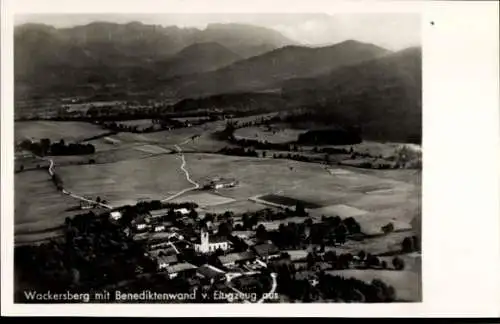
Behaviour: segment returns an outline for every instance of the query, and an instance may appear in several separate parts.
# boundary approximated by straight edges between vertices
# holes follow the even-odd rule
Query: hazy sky
[[[52,25],[56,27],[66,27],[87,24],[94,21],[105,21],[121,23],[126,23],[132,21],[139,21],[146,24],[153,24],[166,26],[175,25],[182,27],[188,27],[205,28],[208,23],[244,23],[262,26],[274,29],[286,36],[301,43],[311,45],[323,45],[335,43],[348,39],[355,39],[359,41],[372,43],[393,50],[397,50],[412,46],[421,44],[420,15],[412,14],[352,13],[354,14],[340,13],[335,15],[319,14],[134,14],[63,14],[49,15],[45,14],[16,16],[15,25],[28,22],[41,23]]]

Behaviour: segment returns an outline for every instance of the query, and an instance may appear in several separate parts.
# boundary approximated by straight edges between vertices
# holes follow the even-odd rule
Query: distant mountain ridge
[[[174,106],[176,111],[199,110],[214,107],[229,111],[260,111],[299,110],[304,115],[303,120],[311,124],[354,126],[360,128],[364,139],[420,143],[422,134],[422,83],[421,48],[414,47],[355,64],[340,67],[330,72],[307,78],[296,78],[272,85],[280,91],[273,93],[237,93],[221,94],[195,99],[185,99]]]
[[[156,61],[164,62],[182,50],[194,44],[218,44],[227,50],[213,46],[201,52],[199,56],[208,55],[208,59],[204,57],[192,58],[200,62],[193,65],[181,63],[189,69],[186,72],[177,67],[176,74],[184,74],[211,70],[231,63],[238,59],[258,55],[263,52],[296,43],[273,30],[249,25],[222,24],[208,25],[204,30],[193,28],[180,28],[176,26],[165,27],[134,22],[123,24],[104,22],[94,22],[90,24],[68,28],[61,28],[40,24],[27,24],[16,26],[14,32],[15,80],[33,87],[48,87],[52,84],[59,86],[74,84],[81,84],[89,78],[107,82],[113,79],[108,75],[99,75],[100,71],[119,74],[127,80],[131,78],[122,69],[132,69],[137,76],[143,73],[154,78],[161,76],[161,71],[157,71]],[[203,62],[207,63],[208,67],[203,66]]]
[[[160,77],[165,78],[182,75],[199,73],[211,71],[228,65],[242,58],[240,56],[219,44],[214,42],[207,42],[205,43],[197,43],[190,45],[164,61],[160,61],[155,64],[155,68],[162,72]]]
[[[263,54],[239,61],[215,71],[193,75],[189,75],[173,80],[167,85],[166,90],[171,92],[173,96],[178,96],[182,98],[191,97],[199,97],[224,93],[245,92],[268,89],[274,85],[289,79],[300,78],[314,76],[329,72],[340,67],[355,64],[384,56],[392,52],[375,45],[350,40],[327,47],[308,47],[293,45],[286,46]]]

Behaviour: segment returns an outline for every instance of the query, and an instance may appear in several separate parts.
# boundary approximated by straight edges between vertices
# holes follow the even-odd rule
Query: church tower
[[[200,245],[200,252],[205,253],[209,252],[209,235],[208,231],[204,226],[201,230]]]

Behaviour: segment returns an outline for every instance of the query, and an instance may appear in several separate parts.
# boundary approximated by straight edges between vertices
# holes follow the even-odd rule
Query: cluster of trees
[[[317,162],[318,160],[318,158],[317,157],[313,157],[297,154],[293,154],[287,153],[289,154],[273,154],[273,158],[278,159],[286,159],[298,161],[303,162]]]
[[[63,185],[64,183],[62,179],[59,175],[54,172],[51,177],[52,180],[57,189],[57,190],[62,191],[63,189]]]
[[[335,217],[324,217],[322,223],[313,223],[311,219],[307,219],[302,223],[297,224],[292,222],[280,225],[277,231],[271,231],[266,233],[266,237],[273,241],[274,244],[283,249],[289,248],[294,249],[302,248],[311,244],[315,244],[324,246],[325,244],[329,245],[344,244],[349,236],[358,235],[362,235],[360,226],[354,218],[350,217],[343,220],[337,216]]]
[[[250,148],[246,149],[241,147],[229,148],[231,147],[223,147],[218,153],[227,155],[238,156],[254,157],[258,157],[259,155],[254,149]]]
[[[259,296],[258,298],[269,291],[272,285],[271,279],[269,275],[265,274],[259,274],[261,275],[247,276],[242,276],[233,280],[231,284],[237,289],[245,293],[256,293],[257,296]]]
[[[51,145],[50,152],[51,155],[82,155],[91,154],[95,153],[95,149],[94,145],[90,144],[71,143],[66,145],[62,139],[59,143],[54,143]]]
[[[326,145],[348,145],[361,143],[362,141],[359,130],[353,128],[347,129],[335,128],[330,129],[316,130],[310,130],[298,136],[297,142],[301,144]]]
[[[298,146],[293,144],[285,143],[270,143],[267,141],[263,141],[251,139],[243,138],[237,138],[233,136],[230,139],[231,143],[238,145],[242,147],[252,147],[259,150],[266,150],[289,151],[293,151],[298,152]]]
[[[51,143],[50,139],[45,138],[37,142],[32,142],[28,140],[24,141],[20,144],[21,148],[28,150],[39,156],[52,155],[82,155],[91,154],[95,153],[95,146],[89,143],[87,144],[74,143],[66,144],[62,138],[59,142]]]
[[[353,154],[354,152],[353,148],[351,146],[349,149],[345,148],[335,148],[329,147],[323,148],[319,148],[316,146],[311,150],[315,153],[337,154]]]
[[[377,256],[366,252],[362,250],[355,256],[350,253],[342,253],[337,255],[335,251],[330,251],[324,252],[324,244],[317,253],[317,251],[308,253],[306,258],[307,266],[307,270],[315,269],[318,263],[320,262],[329,264],[332,270],[341,270],[353,268],[364,269],[370,268],[371,269],[378,269],[382,270],[391,269],[386,260],[382,260]],[[404,260],[396,256],[391,260],[392,269],[399,270],[403,270],[405,265]]]
[[[109,222],[107,215],[95,215],[93,211],[70,218],[66,218],[63,228],[63,238],[59,240],[52,240],[37,246],[15,247],[15,253],[16,270],[31,289],[36,290],[42,289],[57,292],[87,290],[115,284],[123,280],[135,279],[139,267],[147,271],[155,269],[155,265],[143,255],[145,251],[141,245],[126,237],[121,227]]]
[[[153,200],[151,201],[142,201],[132,206],[128,205],[121,208],[122,216],[119,221],[120,224],[125,227],[130,226],[132,222],[140,215],[144,215],[151,211],[155,210],[164,209],[169,209],[168,214],[157,220],[158,222],[165,221],[176,221],[180,218],[180,213],[174,210],[184,208],[190,210],[190,217],[196,219],[198,215],[195,210],[198,206],[197,204],[192,202],[174,203],[164,203],[158,200]]]
[[[381,281],[376,279],[369,283],[353,278],[348,278],[327,274],[322,271],[318,271],[312,277],[316,279],[316,284],[307,278],[301,279],[297,278],[297,273],[293,265],[285,263],[273,266],[272,270],[278,274],[278,288],[277,292],[287,296],[294,301],[309,302],[321,301],[348,302],[366,302],[370,303],[379,302],[392,302],[396,301],[396,293],[394,288]]]
[[[200,118],[195,121],[187,122],[189,121],[180,121],[173,119],[165,117],[157,118],[151,118],[151,122],[150,126],[146,127],[142,127],[138,125],[127,125],[116,121],[106,122],[101,123],[102,126],[115,132],[147,133],[155,132],[169,129],[173,129],[189,127],[192,125],[200,125],[214,118],[204,119]]]
[[[242,223],[241,227],[238,227],[239,224],[235,225],[238,230],[243,230],[252,229],[261,221],[265,221],[267,222],[286,219],[286,218],[299,216],[300,217],[304,217],[308,215],[303,206],[300,202],[296,204],[295,209],[287,208],[283,210],[275,210],[270,208],[266,208],[258,211],[252,212],[247,212],[242,214]]]
[[[139,125],[127,125],[122,123],[118,123],[114,121],[112,122],[106,122],[102,123],[102,126],[107,129],[111,130],[115,132],[119,132],[142,133],[148,133],[165,129],[167,129],[167,125],[160,125],[166,127],[157,127],[157,125],[151,124],[150,126],[146,127],[141,127],[141,129]]]
[[[417,236],[410,236],[412,237],[407,237],[403,240],[401,245],[401,249],[403,253],[409,253],[411,252],[420,251],[420,241]]]

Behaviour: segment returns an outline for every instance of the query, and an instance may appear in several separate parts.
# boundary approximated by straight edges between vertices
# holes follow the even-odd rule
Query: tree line
[[[381,280],[375,279],[369,283],[355,278],[347,278],[340,276],[328,274],[323,271],[316,271],[312,277],[317,281],[315,282],[309,278],[302,278],[291,263],[282,263],[277,265],[273,265],[271,270],[277,273],[278,287],[276,292],[287,296],[293,301],[299,301],[304,303],[321,301],[346,302],[365,302],[369,303],[382,302],[395,302],[397,298],[395,289]]]
[[[95,153],[95,146],[89,143],[85,144],[77,143],[72,143],[66,144],[62,138],[59,142],[52,143],[50,139],[44,138],[37,142],[33,142],[29,140],[22,141],[19,147],[30,151],[37,155],[41,156],[52,155],[56,156],[61,155],[86,155]]]

